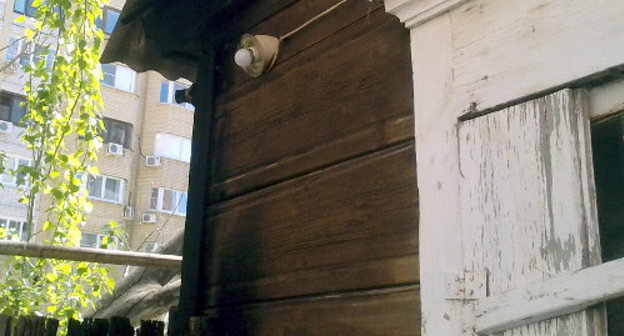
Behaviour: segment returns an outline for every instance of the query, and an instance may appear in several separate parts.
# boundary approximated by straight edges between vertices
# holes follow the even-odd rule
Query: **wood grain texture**
[[[459,91],[454,100],[463,110],[474,102],[479,110],[490,108],[524,97],[536,94],[624,63],[624,22],[619,19],[624,11],[624,3],[605,0],[586,1],[582,0],[557,1],[549,0],[507,1],[487,0],[473,0],[450,12],[453,25],[453,67],[455,76],[452,84]]]
[[[470,309],[464,313],[465,303],[458,300],[446,300],[445,291],[448,273],[463,274],[464,269],[459,208],[459,168],[457,126],[457,117],[460,111],[455,110],[449,97],[454,97],[455,93],[451,84],[453,79],[451,28],[450,16],[446,13],[411,31],[414,85],[414,101],[417,162],[417,173],[419,193],[419,244],[422,308],[422,334],[429,336],[449,336],[466,335],[470,329],[462,324],[464,318],[470,316]]]
[[[201,290],[196,293],[196,300],[201,303],[204,326],[215,328],[216,335],[418,335],[420,326],[419,299],[417,190],[408,42],[409,34],[394,17],[383,13],[380,4],[363,1],[351,1],[284,42],[279,62],[273,70],[259,79],[251,80],[234,72],[226,45],[219,68],[222,76],[218,84],[211,157],[214,165],[205,173],[211,177],[211,200],[201,255]],[[263,14],[264,19],[250,29],[252,33],[284,34],[337,2],[333,0],[300,0],[281,7],[269,15],[258,7],[249,9]],[[266,0],[256,6],[272,6],[282,1]]]
[[[213,304],[227,304],[340,291],[418,282],[417,241],[417,207],[413,145],[404,145],[398,148],[374,154],[301,177],[262,191],[244,196],[214,207],[208,225],[216,231],[212,252],[216,257],[204,267],[212,271],[203,282],[207,297],[215,297]],[[204,306],[210,303],[204,298]]]
[[[573,89],[560,92],[460,124],[459,128],[460,150],[460,173],[461,219],[467,270],[487,270],[489,274],[488,285],[490,295],[497,295],[513,289],[563,273],[578,270],[601,262],[589,135],[589,118],[583,95]],[[503,335],[595,335],[593,310],[561,317],[508,331]]]
[[[219,199],[227,198],[326,166],[412,137],[412,91],[409,82],[409,52],[407,48],[407,34],[396,19],[378,11],[367,18],[325,39],[281,65],[253,85],[259,85],[236,99],[222,101],[217,108],[220,116],[216,122],[215,156],[217,161],[214,173],[217,183],[213,192]],[[299,36],[295,35],[290,43],[295,43]]]
[[[418,304],[419,300],[419,289],[415,285],[388,290],[364,292],[352,294],[317,297],[302,300],[282,301],[217,310],[208,310],[204,314],[216,316],[214,330],[216,335],[241,336],[245,335],[266,336],[322,336],[335,335],[380,336],[419,336],[420,317]]]

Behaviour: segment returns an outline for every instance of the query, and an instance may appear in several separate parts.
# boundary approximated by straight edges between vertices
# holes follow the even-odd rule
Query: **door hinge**
[[[487,271],[481,271],[471,272],[465,271],[460,273],[448,273],[445,282],[445,299],[448,300],[471,301],[486,297],[488,286],[487,287],[488,276]]]

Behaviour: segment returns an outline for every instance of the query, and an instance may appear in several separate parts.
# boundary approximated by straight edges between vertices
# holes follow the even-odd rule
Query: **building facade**
[[[189,104],[175,104],[173,96],[176,89],[184,88],[186,84],[168,81],[154,72],[139,74],[121,64],[103,64],[101,87],[104,104],[102,115],[106,130],[102,136],[105,143],[98,155],[97,167],[100,175],[86,177],[85,181],[93,208],[83,229],[83,247],[98,247],[111,220],[121,224],[125,230],[127,239],[118,248],[142,251],[153,251],[174,231],[180,230],[185,222],[187,186],[194,108]],[[1,22],[0,31],[0,45],[8,46],[0,56],[5,69],[0,75],[0,150],[7,155],[7,169],[30,164],[31,155],[20,139],[23,129],[19,123],[26,110],[21,104],[24,100],[24,77],[20,65],[39,56],[38,51],[19,40],[34,13],[30,0],[11,0],[0,3]],[[19,193],[15,179],[3,174],[2,179],[5,189],[0,200],[0,226],[20,232],[25,230],[26,207],[18,203]],[[107,36],[112,32],[125,0],[114,0],[105,8],[100,26]],[[40,213],[45,203],[43,198],[36,210],[35,219]],[[14,21],[21,14],[28,18],[19,24]],[[37,232],[37,219],[33,231]]]

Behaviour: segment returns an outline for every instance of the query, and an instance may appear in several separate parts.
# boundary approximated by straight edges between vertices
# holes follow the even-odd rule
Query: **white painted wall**
[[[624,63],[624,2],[604,0],[385,0],[387,11],[399,17],[410,31],[413,64],[416,142],[420,207],[420,243],[423,335],[438,336],[473,335],[474,320],[473,303],[446,298],[448,273],[460,275],[471,266],[468,229],[461,217],[469,196],[460,194],[463,176],[460,167],[461,138],[458,133],[460,126],[457,118],[467,112],[517,104],[529,97],[553,92],[569,83]],[[594,116],[611,113],[624,105],[624,99],[618,99],[623,85],[591,89],[587,108]],[[582,327],[584,335],[603,335],[601,316],[586,319]],[[587,195],[591,195],[591,181],[577,180],[568,181],[578,190],[586,189]],[[535,328],[524,335],[554,335],[552,330]],[[586,262],[585,266],[598,262],[595,258]],[[589,160],[587,153],[575,153]],[[598,95],[610,98],[603,101]]]

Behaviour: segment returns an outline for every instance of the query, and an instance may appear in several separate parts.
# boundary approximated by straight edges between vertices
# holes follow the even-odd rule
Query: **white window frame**
[[[170,81],[161,81],[159,95],[159,102],[162,104],[168,104],[182,107],[186,109],[194,111],[195,107],[192,104],[184,102],[185,103],[177,103],[175,100],[176,84],[182,88],[188,89],[190,85],[183,84],[178,82]],[[163,102],[163,88],[166,84],[166,98]]]
[[[125,186],[126,182],[124,179],[103,175],[88,174],[88,178],[102,178],[102,182],[99,196],[95,196],[91,195],[89,188],[89,180],[86,180],[85,183],[86,188],[89,199],[118,204],[123,204],[125,193]],[[120,183],[120,189],[117,199],[115,200],[108,199],[104,197],[105,193],[105,186],[107,180],[114,180]]]
[[[33,166],[33,161],[29,159],[23,157],[12,155],[6,155],[5,164],[6,164],[8,159],[12,159],[13,163],[10,167],[5,165],[5,170],[18,170],[20,161],[24,161],[28,162],[28,166]],[[6,173],[0,174],[0,181],[3,186],[12,187],[18,187],[17,180],[17,176],[9,174],[5,172]],[[28,186],[28,184],[25,184],[21,186]],[[5,179],[10,178],[10,181]]]
[[[82,236],[80,243],[80,247],[95,248],[102,249],[102,246],[101,248],[103,238],[107,235],[91,233],[83,232],[82,233],[81,232]],[[96,241],[95,246],[85,245],[83,244],[83,240],[85,236],[86,235],[94,236],[96,237]],[[118,250],[119,241],[118,240],[113,238],[109,243],[107,248],[105,249],[112,250]]]
[[[185,162],[189,163],[190,162],[192,147],[192,139],[184,137],[167,133],[157,133],[155,137],[154,155]],[[168,150],[169,148],[174,141],[178,141],[178,142],[175,154]]]
[[[16,222],[19,224],[19,228],[18,232],[19,240],[17,241],[26,241],[24,235],[24,227],[26,223],[26,220],[22,218],[18,218],[9,216],[0,215],[0,221],[5,221],[4,225],[0,222],[0,227],[6,229],[9,234],[9,230],[8,226],[10,222]],[[10,240],[15,241],[12,236],[8,236],[6,237],[0,240]]]
[[[129,68],[120,64],[106,64],[114,67],[115,73],[113,74],[114,80],[112,85],[105,82],[104,72],[102,68],[103,64],[101,64],[101,68],[103,75],[101,82],[101,84],[105,86],[114,88],[122,91],[131,93],[135,93],[136,89],[136,80],[137,76],[136,72]],[[130,79],[129,84],[130,88],[126,89],[118,75],[120,68],[124,71],[128,71],[131,76],[131,81]]]
[[[37,56],[36,52],[38,48],[43,48],[43,47],[31,43],[25,39],[21,39],[14,37],[9,37],[9,46],[6,51],[5,57],[5,61],[8,62],[12,61],[13,58],[19,58],[13,63],[17,68],[21,64],[23,64],[22,60],[23,58],[28,59],[28,62],[36,66],[35,59]],[[49,68],[52,66],[54,59],[54,52],[50,50],[47,50],[47,54],[44,56],[45,60],[45,67]],[[41,50],[42,53],[45,50]]]
[[[186,204],[188,204],[188,193],[183,191],[173,189],[169,188],[160,187],[156,188],[152,188],[150,192],[148,204],[150,210],[158,212],[171,214],[179,216],[186,216],[186,206],[181,206],[181,196],[184,195],[186,196]],[[164,197],[165,191],[172,192],[173,194],[172,201],[173,199],[172,210],[168,210],[164,209]],[[157,196],[154,200],[153,194],[157,189]]]

